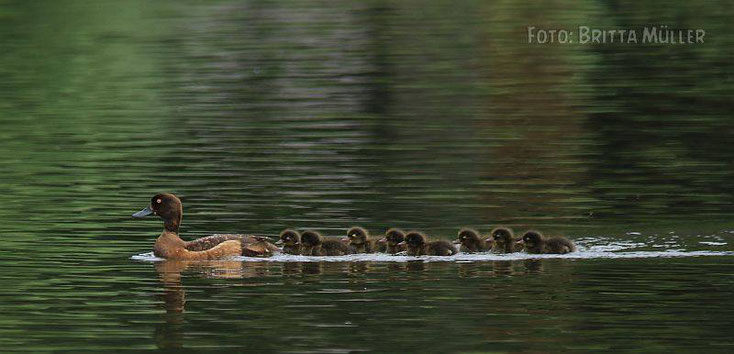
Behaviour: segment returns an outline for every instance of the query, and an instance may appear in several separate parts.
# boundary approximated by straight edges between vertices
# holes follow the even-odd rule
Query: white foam
[[[727,243],[726,242],[722,242],[704,241],[700,241],[699,244],[709,245],[714,246],[720,246],[727,245]]]
[[[734,256],[734,252],[722,251],[686,251],[682,249],[673,249],[662,251],[632,251],[618,252],[619,246],[595,246],[575,252],[561,255],[557,254],[542,254],[538,255],[522,253],[503,254],[481,253],[468,254],[462,253],[452,256],[423,256],[417,257],[400,255],[378,254],[359,254],[340,256],[306,256],[282,254],[277,254],[268,258],[244,257],[237,257],[234,259],[248,262],[386,262],[396,262],[400,263],[419,260],[425,262],[455,262],[459,263],[493,261],[508,261],[532,259],[623,259],[646,258],[670,258],[724,256]],[[150,262],[163,261],[164,259],[154,256],[152,252],[131,256],[135,260]]]

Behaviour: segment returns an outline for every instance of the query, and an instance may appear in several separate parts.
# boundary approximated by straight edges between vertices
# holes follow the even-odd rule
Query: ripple
[[[462,253],[452,256],[412,256],[381,254],[359,254],[340,256],[306,256],[282,254],[278,254],[268,258],[244,257],[236,257],[235,259],[248,262],[366,262],[402,263],[416,261],[431,262],[455,262],[459,263],[491,261],[505,261],[535,259],[620,259],[643,258],[667,258],[733,256],[734,252],[728,251],[687,251],[680,249],[674,249],[662,251],[643,251],[617,252],[603,249],[603,247],[599,247],[567,254],[530,254],[522,253],[504,254],[482,253],[467,254]],[[150,262],[165,261],[165,259],[154,256],[151,252],[131,256],[131,259],[139,261]],[[608,249],[616,249],[613,245]]]

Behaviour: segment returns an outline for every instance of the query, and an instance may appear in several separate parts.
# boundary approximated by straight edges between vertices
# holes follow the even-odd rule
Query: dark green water
[[[0,262],[0,349],[18,351],[155,349],[172,347],[288,352],[686,351],[733,351],[734,298],[734,158],[733,139],[734,47],[730,3],[557,2],[540,6],[508,1],[429,2],[343,1],[337,2],[205,1],[0,1]],[[470,226],[485,231],[498,224],[565,235],[583,245],[579,258],[536,259],[491,257],[443,262],[372,260],[336,262],[216,262],[203,265],[130,258],[149,251],[161,227],[160,221],[129,218],[161,190],[181,195],[185,208],[182,232],[185,239],[217,233],[244,232],[272,235],[287,227],[315,229],[341,236],[349,225],[360,224],[378,233],[388,227],[415,228],[443,238],[453,237],[459,227]],[[704,45],[529,45],[525,34],[528,26],[574,29],[578,24],[612,29],[656,25],[707,30]]]

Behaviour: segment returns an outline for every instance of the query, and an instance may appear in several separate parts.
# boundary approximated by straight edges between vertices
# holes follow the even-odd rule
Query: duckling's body
[[[563,254],[573,252],[577,250],[575,245],[569,240],[563,237],[553,237],[547,238],[537,231],[527,231],[518,243],[523,244],[525,252],[532,254]]]
[[[301,255],[302,253],[301,235],[297,231],[289,229],[285,229],[287,230],[282,231],[279,237],[277,244],[283,244],[283,253],[294,255]]]
[[[215,235],[187,242],[179,237],[179,228],[182,218],[182,203],[174,194],[164,193],[153,197],[149,206],[133,215],[133,217],[140,218],[153,214],[161,217],[164,221],[164,230],[154,244],[154,254],[158,257],[181,260],[206,260],[219,259],[242,255],[253,256],[271,256],[278,248],[261,238],[245,235]]]
[[[361,227],[351,227],[347,232],[347,238],[342,240],[348,242],[350,253],[354,254],[361,253],[373,253],[378,250],[378,246],[376,240],[371,239],[367,230]]]
[[[404,241],[405,237],[403,230],[392,228],[385,232],[385,237],[379,240],[379,244],[384,245],[384,248],[380,250],[380,252],[394,254],[405,251],[406,249],[406,244],[400,244]]]
[[[493,244],[491,240],[482,240],[479,235],[478,231],[471,229],[461,229],[458,233],[458,239],[454,241],[454,244],[460,244],[460,251],[467,253],[484,252],[490,250]]]
[[[428,242],[425,235],[416,231],[412,231],[405,235],[405,242],[407,250],[407,255],[412,256],[430,255],[435,256],[450,256],[456,254],[457,252],[456,248],[449,242],[443,240]]]
[[[348,245],[338,240],[324,239],[317,231],[306,230],[301,235],[302,251],[302,255],[323,256],[339,256],[349,254],[350,252]]]
[[[504,227],[497,227],[490,232],[490,238],[492,239],[493,243],[491,250],[494,253],[509,253],[518,252],[522,251],[522,247],[517,247],[513,231],[511,229]]]

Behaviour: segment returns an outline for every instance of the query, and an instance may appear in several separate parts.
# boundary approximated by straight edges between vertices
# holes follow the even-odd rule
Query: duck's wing
[[[185,248],[190,251],[203,251],[208,250],[220,244],[225,241],[232,240],[242,241],[242,235],[230,234],[223,234],[221,235],[215,235],[204,237],[191,241],[185,242]]]

